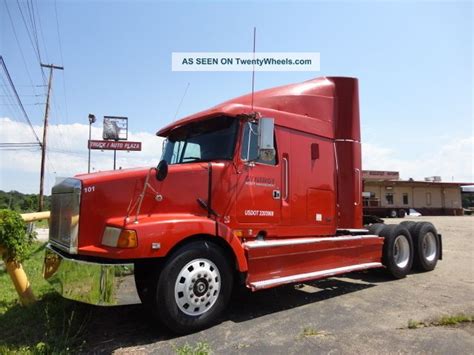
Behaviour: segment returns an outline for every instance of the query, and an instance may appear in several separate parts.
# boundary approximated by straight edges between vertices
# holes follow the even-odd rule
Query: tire
[[[404,221],[399,224],[401,225],[408,229],[413,240],[414,230],[415,226],[419,223],[412,221]]]
[[[369,234],[376,235],[380,235],[380,232],[388,225],[386,225],[382,223],[377,223],[370,225],[368,228]]]
[[[154,259],[156,260],[140,260],[135,263],[135,271],[134,273],[137,292],[142,303],[142,304],[148,308],[150,308],[153,302],[154,291],[156,287],[156,283],[159,275],[162,268],[162,261]]]
[[[413,234],[414,252],[414,264],[415,268],[421,271],[432,271],[436,267],[440,253],[440,245],[437,231],[433,224],[426,222],[420,222],[415,226]]]
[[[233,282],[233,274],[225,253],[217,246],[205,240],[188,244],[174,252],[166,262],[159,276],[156,286],[156,292],[153,298],[153,304],[152,311],[156,318],[165,326],[174,332],[180,334],[186,334],[206,328],[214,324],[227,305],[231,294]]]
[[[142,304],[146,306],[150,306],[151,300],[150,294],[151,294],[150,290],[152,287],[150,280],[146,279],[141,279],[135,278],[135,282],[139,298]]]
[[[398,217],[400,218],[404,218],[406,215],[406,211],[404,209],[400,209],[398,212]]]
[[[396,210],[390,210],[389,214],[389,218],[396,218],[398,215]]]
[[[414,251],[412,239],[409,230],[401,225],[388,225],[381,231],[380,236],[384,237],[383,254],[382,261],[389,274],[396,279],[404,278],[410,272],[413,262]]]

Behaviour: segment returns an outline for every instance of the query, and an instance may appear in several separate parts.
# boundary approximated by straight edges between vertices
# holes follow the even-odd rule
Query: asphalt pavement
[[[437,321],[440,317],[459,314],[474,315],[474,217],[420,217],[412,219],[431,221],[443,236],[443,259],[434,271],[425,273],[413,273],[401,280],[391,280],[381,270],[355,273],[300,285],[285,286],[253,293],[243,288],[235,292],[227,311],[218,325],[195,334],[177,337],[156,325],[141,305],[108,308],[94,307],[94,315],[89,326],[90,333],[84,350],[93,352],[142,353],[173,354],[187,344],[191,348],[197,348],[198,343],[204,344],[215,354],[240,354],[389,353],[474,354],[474,327],[472,323],[455,326],[430,326],[417,329],[408,329],[409,320],[424,322]],[[386,223],[396,223],[402,220],[392,219]]]

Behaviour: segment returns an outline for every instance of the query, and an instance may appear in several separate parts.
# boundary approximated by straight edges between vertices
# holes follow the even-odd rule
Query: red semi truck
[[[53,187],[49,242],[45,258],[44,275],[65,298],[98,305],[116,305],[143,302],[163,324],[178,333],[192,332],[212,325],[225,308],[234,285],[240,281],[253,291],[374,268],[385,268],[393,278],[404,278],[414,265],[424,271],[433,270],[442,254],[441,236],[430,223],[405,222],[399,225],[376,224],[364,227],[362,220],[361,159],[358,87],[357,78],[324,77],[300,83],[265,90],[231,100],[210,109],[179,120],[159,130],[157,135],[167,139],[158,167],[86,174],[67,179]]]

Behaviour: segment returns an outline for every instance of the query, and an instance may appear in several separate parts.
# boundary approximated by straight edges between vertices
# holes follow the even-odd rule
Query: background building
[[[381,217],[402,217],[408,214],[417,212],[423,215],[463,215],[461,192],[461,186],[471,185],[474,183],[442,182],[440,178],[435,176],[428,178],[424,181],[404,180],[400,180],[399,176],[399,172],[391,171],[363,171],[363,192],[364,214],[380,216]]]

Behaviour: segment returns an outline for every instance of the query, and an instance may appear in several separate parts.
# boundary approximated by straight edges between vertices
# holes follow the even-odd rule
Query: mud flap
[[[439,260],[442,260],[443,249],[442,246],[442,236],[441,234],[437,234],[438,238],[439,250],[440,248],[439,255]]]

